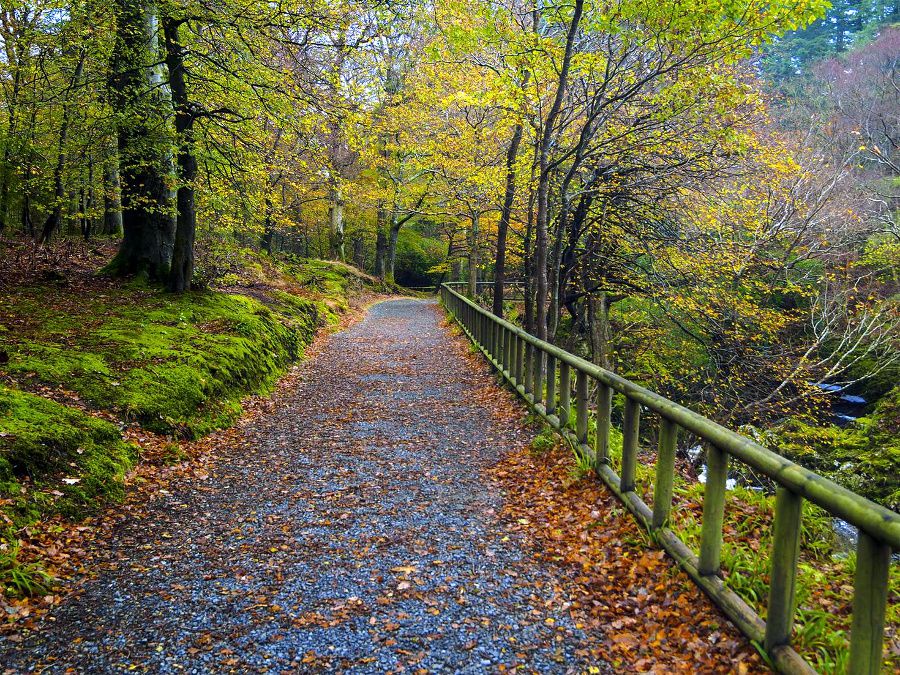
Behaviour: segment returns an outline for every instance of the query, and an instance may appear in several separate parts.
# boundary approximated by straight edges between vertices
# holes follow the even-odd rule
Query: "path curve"
[[[122,524],[109,548],[106,569],[54,612],[41,631],[18,644],[0,643],[0,662],[14,670],[117,672],[133,668],[155,672],[339,671],[482,672],[522,666],[529,672],[607,672],[609,667],[588,659],[586,647],[599,639],[574,626],[554,576],[564,572],[536,564],[522,542],[500,523],[501,496],[484,472],[508,450],[528,442],[531,435],[515,420],[503,419],[492,377],[470,366],[460,342],[447,335],[434,302],[395,299],[375,305],[363,321],[337,335],[306,365],[306,374],[296,389],[283,396],[276,411],[247,427],[244,446],[223,456],[207,482],[174,488],[146,519]]]

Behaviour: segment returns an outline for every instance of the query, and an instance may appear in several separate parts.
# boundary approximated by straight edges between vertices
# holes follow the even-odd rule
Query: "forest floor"
[[[571,458],[559,450],[537,454],[530,445],[537,431],[525,424],[523,410],[442,320],[435,304],[413,299],[377,303],[362,321],[315,344],[267,400],[232,429],[212,434],[189,471],[173,472],[163,488],[130,494],[115,521],[89,549],[82,579],[44,618],[0,639],[0,662],[10,669],[181,672],[231,671],[478,672],[755,672],[765,669],[756,653],[692,583],[647,542],[595,480],[570,474]]]

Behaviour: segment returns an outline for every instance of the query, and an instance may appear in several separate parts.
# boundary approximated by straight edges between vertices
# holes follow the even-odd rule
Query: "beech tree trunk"
[[[156,77],[151,66],[159,60],[152,47],[156,42],[154,9],[143,0],[115,0],[117,31],[112,57],[111,104],[116,114],[122,208],[123,239],[118,254],[110,266],[111,270],[121,274],[147,273],[151,278],[164,279],[168,276],[174,247],[175,223],[166,177],[166,169],[170,155],[163,100],[152,81]]]
[[[468,260],[468,292],[470,297],[474,299],[477,295],[478,291],[477,285],[478,281],[479,252],[478,245],[479,215],[475,213],[471,216],[472,225],[471,230]]]
[[[374,268],[374,275],[384,280],[387,269],[386,263],[388,246],[386,229],[387,225],[387,213],[382,203],[379,203],[377,208],[376,229],[376,250]]]
[[[390,283],[394,283],[395,277],[396,252],[399,232],[403,223],[394,219],[391,224],[390,230],[388,234],[384,279]]]
[[[343,216],[344,204],[343,198],[339,188],[335,185],[331,191],[331,203],[329,211],[330,226],[332,242],[333,256],[343,262],[346,260]]]
[[[104,217],[103,234],[108,235],[122,235],[122,216],[119,177],[119,162],[116,148],[111,148],[109,154],[104,163]]]
[[[353,242],[353,260],[355,265],[360,269],[365,269],[364,242],[362,237],[353,237],[352,244]]]

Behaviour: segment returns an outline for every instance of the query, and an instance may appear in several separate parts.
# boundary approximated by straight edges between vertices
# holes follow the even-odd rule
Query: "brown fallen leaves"
[[[569,475],[572,462],[568,449],[557,448],[539,459],[525,449],[512,452],[492,473],[505,497],[504,515],[508,530],[517,531],[533,546],[534,557],[572,572],[562,583],[572,602],[572,618],[588,630],[605,633],[609,661],[616,667],[641,672],[767,672],[755,650],[661,550],[654,550],[622,507],[592,475],[573,483]]]
[[[545,564],[557,566],[561,594],[570,604],[569,611],[576,626],[591,633],[603,635],[603,652],[592,654],[610,663],[617,671],[656,673],[749,673],[770,672],[754,648],[663,551],[657,549],[612,494],[593,474],[574,482],[572,478],[573,457],[568,447],[557,447],[540,457],[524,447],[509,452],[489,473],[504,496],[502,519],[508,531],[528,543],[533,556]],[[477,397],[503,423],[519,423],[526,413],[510,391],[498,396],[498,389],[490,385]],[[468,350],[468,344],[461,336],[456,340],[474,368],[488,369],[484,361]]]

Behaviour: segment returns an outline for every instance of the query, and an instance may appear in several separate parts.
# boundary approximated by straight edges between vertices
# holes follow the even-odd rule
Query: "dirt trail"
[[[448,338],[435,305],[413,299],[376,304],[362,322],[335,336],[309,364],[301,384],[281,400],[277,411],[246,428],[246,443],[220,458],[209,480],[175,487],[146,519],[123,524],[108,548],[103,572],[54,612],[41,631],[18,644],[0,643],[0,662],[13,669],[121,671],[132,667],[157,672],[325,670],[482,672],[522,664],[530,671],[606,671],[583,647],[600,638],[575,628],[553,574],[560,572],[536,563],[515,535],[509,536],[500,521],[501,495],[484,472],[509,449],[521,446],[531,438],[520,424],[500,419],[491,404],[500,394],[489,376],[470,367],[458,343]]]

